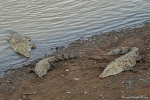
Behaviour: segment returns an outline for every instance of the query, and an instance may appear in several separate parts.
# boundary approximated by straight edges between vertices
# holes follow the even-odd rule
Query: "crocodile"
[[[108,64],[102,73],[102,74],[99,75],[99,78],[103,78],[109,76],[117,74],[127,70],[129,70],[136,71],[132,68],[136,65],[136,62],[141,60],[141,59],[145,57],[143,55],[139,55],[139,52],[137,47],[129,48],[131,47],[123,47],[116,49],[112,51],[111,50],[108,54],[107,52],[107,55],[111,54],[109,55],[121,54],[125,54],[117,58]]]
[[[30,53],[31,49],[31,48],[35,48],[35,45],[34,44],[30,44],[31,39],[29,37],[23,36],[19,33],[15,31],[13,31],[11,32],[12,36],[11,35],[10,39],[6,40],[10,43],[10,45],[15,52],[20,54],[28,58],[30,57],[29,51]]]
[[[31,72],[34,72],[36,74],[41,78],[45,75],[46,75],[46,73],[54,68],[56,62],[60,61],[73,59],[77,57],[75,54],[61,54],[59,55],[55,55],[41,60],[36,64],[34,69],[31,69]]]

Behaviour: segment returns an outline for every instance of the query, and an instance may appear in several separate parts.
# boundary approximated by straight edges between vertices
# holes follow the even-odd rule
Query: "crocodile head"
[[[31,49],[31,48],[35,48],[35,45],[34,44],[30,44],[30,38],[23,36],[19,33],[15,32],[16,33],[13,33],[11,37],[8,41],[10,44],[12,48],[15,52],[20,54],[28,58],[30,57],[29,51],[30,53]]]
[[[108,76],[115,75],[115,74],[118,74],[118,72],[115,71],[115,69],[106,69],[106,70],[104,70],[104,72],[101,75],[99,75],[99,78],[105,78],[105,77],[108,77]],[[122,71],[121,72],[122,72]],[[120,73],[120,72],[119,72]]]

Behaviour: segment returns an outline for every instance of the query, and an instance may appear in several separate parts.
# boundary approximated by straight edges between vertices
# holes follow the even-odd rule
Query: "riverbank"
[[[99,35],[95,35],[90,38],[75,41],[67,47],[57,47],[56,49],[57,51],[53,54],[68,53],[72,52],[76,53],[79,57],[75,59],[63,61],[56,63],[57,67],[47,73],[42,79],[38,77],[33,73],[29,73],[30,69],[34,67],[35,65],[40,59],[39,59],[26,65],[13,70],[9,70],[6,75],[6,77],[0,79],[0,96],[1,100],[42,100],[68,100],[66,99],[73,100],[85,100],[83,99],[92,100],[112,100],[114,97],[114,100],[125,99],[131,99],[135,98],[142,99],[150,99],[150,89],[149,91],[150,85],[150,45],[150,23],[145,24],[145,25],[138,28],[130,29],[126,29],[103,34]],[[140,54],[145,55],[144,59],[136,64],[135,69],[139,71],[136,74],[130,71],[126,71],[114,76],[112,76],[102,79],[98,77],[102,72],[106,65],[119,56],[101,56],[110,50],[123,46],[138,47]]]

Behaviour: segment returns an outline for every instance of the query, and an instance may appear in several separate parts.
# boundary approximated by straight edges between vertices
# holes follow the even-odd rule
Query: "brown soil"
[[[38,77],[33,73],[29,73],[30,69],[33,68],[39,59],[27,65],[13,70],[9,70],[4,78],[0,78],[0,100],[117,100],[126,99],[130,100],[134,99],[143,100],[149,100],[150,98],[150,39],[150,23],[145,24],[145,25],[138,28],[130,29],[126,29],[103,34],[99,35],[91,36],[93,37],[87,39],[74,41],[67,47],[57,47],[57,52],[53,53],[56,54],[67,52],[73,52],[77,53],[79,57],[75,59],[70,60],[62,61],[56,63],[57,67],[47,73],[42,79]],[[106,65],[119,56],[120,55],[114,56],[105,56],[101,55],[111,50],[122,46],[138,47],[140,54],[145,56],[141,62],[137,62],[136,66],[134,68],[139,71],[135,73],[129,71],[125,71],[119,74],[114,76],[110,76],[103,79],[101,79],[98,77],[102,72]]]

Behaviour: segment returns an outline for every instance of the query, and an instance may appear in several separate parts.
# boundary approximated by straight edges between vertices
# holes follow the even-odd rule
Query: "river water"
[[[17,67],[27,62],[37,58],[42,57],[46,54],[50,54],[56,46],[66,45],[72,41],[82,38],[87,37],[104,32],[113,30],[141,24],[145,22],[150,21],[150,0],[0,0],[0,58],[0,75],[3,75],[4,71],[8,69]],[[11,36],[6,30],[10,30],[14,30],[19,32],[23,35],[30,37],[32,39],[32,43],[36,44],[37,48],[30,52],[31,58],[27,59],[17,54],[11,49],[9,44],[6,40]]]

